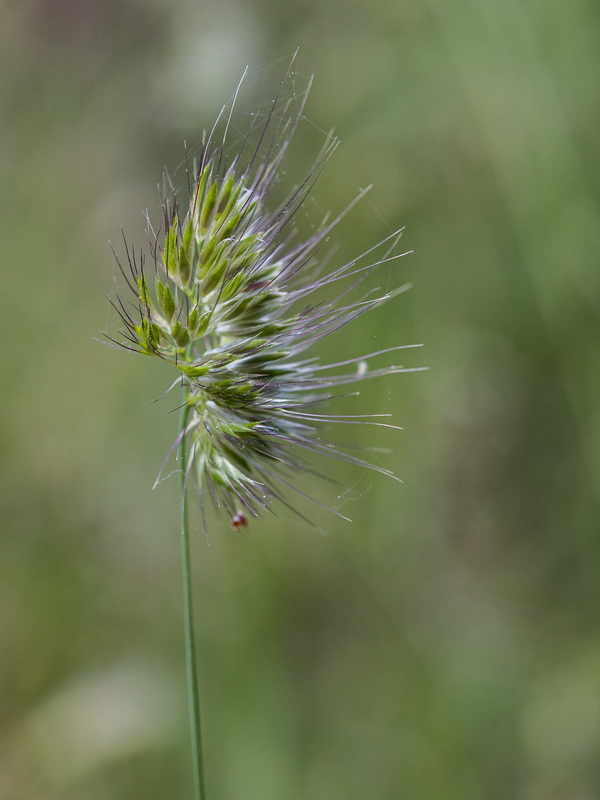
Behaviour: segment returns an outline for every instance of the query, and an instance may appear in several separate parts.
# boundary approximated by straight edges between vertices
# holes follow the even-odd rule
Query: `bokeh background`
[[[370,181],[376,187],[337,231],[341,258],[358,253],[404,224],[403,248],[415,251],[372,277],[373,287],[414,282],[414,288],[322,346],[323,357],[348,357],[398,343],[425,342],[426,348],[407,353],[406,364],[431,366],[429,372],[395,376],[364,387],[354,411],[392,413],[404,431],[384,438],[365,427],[352,431],[356,443],[393,446],[393,454],[373,456],[405,481],[326,464],[344,483],[339,489],[308,484],[308,490],[354,517],[350,525],[312,509],[326,537],[284,513],[239,534],[213,519],[208,545],[196,516],[194,547],[209,800],[507,800],[591,800],[600,796],[600,457],[599,102],[600,6],[589,0],[553,3],[530,0],[370,0],[277,2],[273,0],[5,0],[0,5],[0,201],[2,365],[0,407],[0,799],[111,800],[191,797],[181,620],[176,480],[150,488],[177,428],[169,400],[151,405],[172,380],[155,361],[109,350],[94,340],[114,320],[105,297],[114,291],[116,271],[107,241],[118,243],[121,225],[135,243],[144,243],[143,208],[155,213],[162,167],[173,168],[231,95],[245,65],[252,65],[241,112],[264,108],[298,46],[294,80],[302,87],[312,72],[316,80],[285,179],[295,183],[332,125],[342,140],[300,222],[307,233],[327,209],[340,210]]]

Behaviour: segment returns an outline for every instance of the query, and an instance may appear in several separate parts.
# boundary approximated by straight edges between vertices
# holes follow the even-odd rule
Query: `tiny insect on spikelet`
[[[280,175],[280,167],[304,110],[309,88],[284,99],[289,72],[264,119],[255,118],[237,150],[232,153],[228,140],[236,95],[203,141],[199,156],[188,168],[188,199],[183,208],[167,180],[162,202],[163,222],[158,233],[149,226],[150,265],[125,242],[126,265],[118,262],[134,301],[117,296],[113,304],[123,323],[118,339],[108,338],[131,351],[157,357],[169,364],[184,392],[185,422],[165,462],[186,439],[185,486],[193,477],[202,502],[207,493],[216,507],[224,509],[235,528],[245,527],[249,517],[258,517],[275,499],[287,505],[288,489],[303,494],[293,483],[295,471],[310,471],[299,451],[330,456],[391,475],[390,471],[370,464],[319,438],[320,427],[334,423],[387,425],[371,417],[387,415],[335,415],[320,411],[336,387],[398,372],[413,371],[398,365],[369,369],[364,361],[403,347],[395,347],[322,365],[316,355],[306,355],[318,342],[406,288],[352,300],[348,296],[374,269],[403,255],[397,252],[400,230],[352,260],[325,272],[320,249],[335,226],[368,189],[363,191],[336,219],[325,218],[306,240],[299,237],[294,220],[338,141],[329,136],[303,183],[293,188],[283,203],[268,205]],[[224,130],[215,144],[218,123]],[[324,291],[331,289],[333,297],[323,300]]]

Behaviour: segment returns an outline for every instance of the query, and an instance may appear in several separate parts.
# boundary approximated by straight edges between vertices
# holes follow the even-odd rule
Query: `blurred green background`
[[[339,468],[343,489],[309,484],[308,490],[354,517],[351,526],[311,509],[326,537],[284,514],[236,534],[214,519],[208,546],[196,517],[195,558],[209,800],[507,800],[589,800],[600,796],[600,538],[599,534],[600,380],[599,183],[600,5],[587,0],[564,3],[517,0],[275,2],[271,0],[7,0],[0,4],[0,198],[2,375],[0,437],[0,799],[107,800],[191,798],[181,622],[176,480],[150,489],[177,427],[169,400],[151,406],[172,379],[152,360],[112,351],[93,340],[114,321],[107,302],[117,273],[106,241],[118,242],[122,225],[135,243],[144,243],[143,207],[155,214],[161,169],[181,163],[184,139],[194,142],[231,95],[246,63],[252,65],[246,101],[263,108],[298,45],[298,86],[314,71],[316,80],[285,179],[295,182],[332,125],[342,140],[300,222],[308,233],[326,209],[340,210],[370,181],[376,187],[337,231],[341,258],[354,255],[405,224],[402,247],[416,251],[371,278],[373,287],[414,281],[415,288],[322,346],[323,357],[348,357],[398,343],[425,342],[405,363],[432,367],[427,373],[393,376],[363,388],[357,411],[390,412],[405,430],[394,436],[392,456],[375,456],[405,481]],[[353,434],[361,444],[391,442],[363,427]]]

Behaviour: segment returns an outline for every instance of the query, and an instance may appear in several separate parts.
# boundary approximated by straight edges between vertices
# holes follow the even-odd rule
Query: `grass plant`
[[[322,364],[315,350],[320,341],[405,290],[406,285],[382,294],[357,290],[376,269],[401,257],[399,229],[357,257],[330,269],[332,250],[326,244],[334,228],[371,187],[364,190],[338,216],[323,218],[308,238],[302,238],[296,224],[298,213],[339,141],[328,135],[305,179],[286,194],[283,202],[271,203],[272,193],[282,177],[280,169],[305,110],[310,80],[302,92],[288,92],[293,60],[265,116],[256,115],[235,148],[229,142],[240,84],[210,132],[204,134],[198,157],[186,159],[187,196],[183,204],[168,177],[164,180],[161,227],[156,230],[150,222],[148,254],[138,252],[125,241],[125,259],[117,259],[130,296],[117,295],[112,304],[123,325],[110,341],[129,351],[163,360],[173,376],[168,392],[178,389],[181,394],[180,429],[156,481],[176,453],[181,477],[181,533],[187,677],[196,800],[206,800],[195,647],[188,511],[188,495],[193,486],[198,493],[203,524],[206,531],[205,500],[227,516],[233,529],[243,529],[278,502],[309,523],[309,516],[287,497],[292,494],[347,519],[340,511],[307,494],[294,483],[297,472],[314,472],[309,456],[322,455],[395,477],[390,470],[364,460],[322,437],[322,430],[333,425],[368,425],[398,428],[379,414],[340,415],[326,410],[342,387],[415,369],[387,364],[370,368],[367,362],[408,346],[401,345]]]

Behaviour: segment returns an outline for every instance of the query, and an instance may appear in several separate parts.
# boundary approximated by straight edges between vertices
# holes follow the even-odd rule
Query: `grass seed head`
[[[198,161],[188,167],[190,189],[183,209],[174,190],[165,191],[162,203],[163,220],[159,233],[149,228],[150,269],[143,257],[125,243],[126,265],[119,264],[134,300],[118,296],[113,304],[123,324],[116,342],[131,351],[162,359],[179,377],[173,385],[183,386],[187,421],[173,448],[186,436],[186,482],[193,477],[202,497],[208,493],[216,505],[227,512],[235,529],[245,527],[248,515],[256,517],[276,499],[288,505],[284,495],[293,485],[295,471],[308,469],[298,452],[318,453],[387,472],[320,440],[319,429],[333,422],[382,424],[363,415],[338,417],[319,412],[334,387],[405,370],[391,365],[369,371],[362,355],[329,365],[320,364],[317,356],[303,355],[321,340],[393,296],[396,292],[349,301],[347,294],[380,265],[403,255],[397,252],[399,231],[358,257],[324,274],[317,250],[355,201],[335,221],[324,220],[307,239],[300,238],[293,221],[338,142],[329,136],[303,184],[292,189],[285,201],[274,207],[269,201],[293,134],[303,115],[308,89],[285,100],[288,73],[264,120],[251,128],[238,150],[231,156],[227,138],[235,99],[223,109],[221,120],[224,130],[220,144],[215,144],[217,126],[204,138]],[[322,289],[332,289],[332,298],[322,301]],[[311,295],[318,293],[319,299],[311,304]]]

